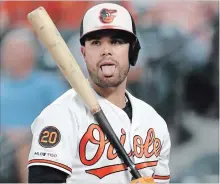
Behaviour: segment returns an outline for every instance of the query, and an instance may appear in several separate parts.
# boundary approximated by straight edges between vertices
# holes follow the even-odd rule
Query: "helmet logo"
[[[100,12],[100,17],[99,17],[101,22],[104,23],[111,23],[116,15],[112,15],[117,12],[117,10],[109,9],[102,9]]]

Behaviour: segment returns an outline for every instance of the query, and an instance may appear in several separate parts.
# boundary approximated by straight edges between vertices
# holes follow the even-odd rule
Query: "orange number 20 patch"
[[[56,127],[50,126],[46,127],[41,131],[39,138],[39,143],[42,147],[49,148],[56,146],[60,141],[61,137],[59,130]]]

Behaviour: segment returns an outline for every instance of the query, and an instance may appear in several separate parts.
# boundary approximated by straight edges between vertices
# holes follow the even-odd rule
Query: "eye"
[[[113,39],[112,41],[112,45],[113,43],[114,45],[116,44],[119,45],[117,44],[121,45],[119,44],[124,44],[124,41],[121,39]]]
[[[98,40],[93,40],[91,43],[91,45],[100,45],[100,41]]]

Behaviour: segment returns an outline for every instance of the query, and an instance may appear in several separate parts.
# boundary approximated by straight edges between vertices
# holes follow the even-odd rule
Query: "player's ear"
[[[85,47],[83,46],[81,46],[81,52],[84,58],[85,58]]]

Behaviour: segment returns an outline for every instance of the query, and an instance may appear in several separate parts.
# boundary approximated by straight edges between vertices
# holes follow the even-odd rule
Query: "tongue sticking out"
[[[115,69],[115,65],[103,65],[101,68],[104,75],[107,76],[112,76],[114,73]]]

